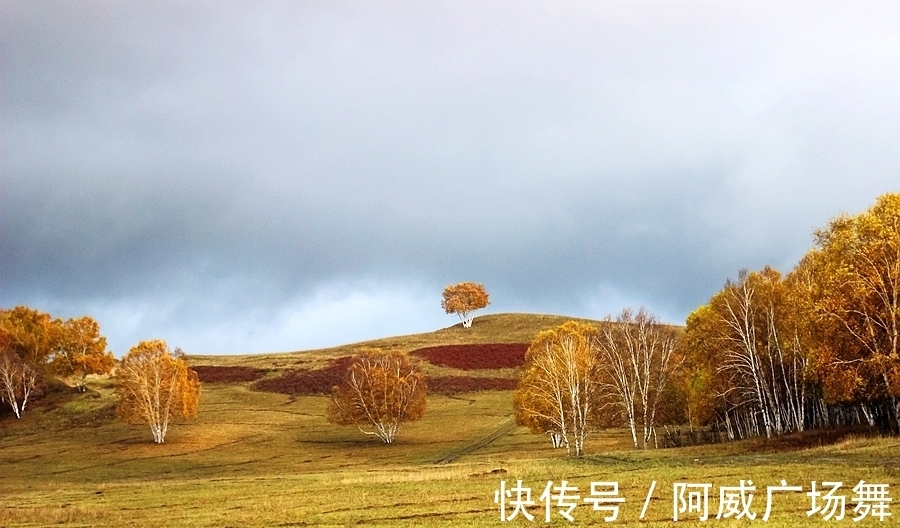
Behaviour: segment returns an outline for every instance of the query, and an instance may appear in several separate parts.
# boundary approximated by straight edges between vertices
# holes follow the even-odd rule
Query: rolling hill
[[[652,482],[656,487],[642,522],[650,527],[699,524],[694,513],[673,524],[673,484],[679,482],[709,483],[714,486],[733,486],[743,479],[757,483],[757,501],[765,501],[766,486],[778,485],[781,480],[808,488],[812,480],[845,482],[850,518],[852,487],[861,480],[898,486],[900,477],[897,438],[803,436],[771,442],[760,440],[686,448],[634,451],[624,430],[603,430],[589,437],[584,458],[569,459],[542,437],[514,425],[510,390],[493,390],[429,395],[424,419],[404,425],[396,444],[387,446],[351,427],[338,427],[325,421],[326,396],[254,390],[253,384],[295,372],[317,372],[364,347],[410,351],[446,345],[525,344],[539,331],[565,322],[567,317],[502,314],[478,317],[470,330],[457,326],[423,334],[382,339],[322,350],[246,356],[191,356],[193,366],[249,369],[253,377],[205,382],[198,419],[172,425],[165,444],[153,444],[147,427],[125,424],[115,419],[113,381],[107,377],[91,377],[85,394],[60,386],[17,420],[4,413],[0,419],[0,526],[495,526],[500,520],[494,492],[519,481],[532,488],[534,524],[543,524],[544,509],[538,498],[547,483],[566,481],[588,497],[592,482],[616,482],[624,502],[618,522],[637,522]],[[780,495],[769,526],[815,525],[822,521],[806,515],[810,501],[804,493]],[[491,369],[453,368],[421,359],[428,377],[516,379],[517,367]],[[582,502],[574,512],[576,526],[602,522],[604,514]],[[554,525],[571,525],[553,509]]]

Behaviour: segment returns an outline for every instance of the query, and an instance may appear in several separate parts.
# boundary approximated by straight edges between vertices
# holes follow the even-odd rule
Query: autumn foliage
[[[106,350],[106,338],[100,335],[99,323],[87,316],[57,323],[55,330],[55,337],[50,367],[52,371],[58,375],[75,377],[79,390],[83,392],[85,388],[84,381],[88,374],[104,374],[110,372],[115,363],[112,353]]]
[[[5,401],[11,406],[16,416],[20,417],[28,402],[41,394],[43,382],[52,375],[64,377],[75,377],[79,390],[84,390],[84,378],[89,374],[108,373],[114,364],[113,355],[106,350],[106,339],[100,335],[99,325],[89,317],[65,320],[52,318],[49,314],[24,306],[19,306],[8,310],[0,310],[0,401]]]
[[[786,277],[771,268],[742,272],[688,318],[685,335],[678,347],[686,357],[688,377],[682,377],[690,413],[726,431],[730,439],[759,435],[772,436],[809,429],[864,423],[897,432],[900,413],[900,194],[883,194],[870,209],[856,215],[840,215],[815,234],[815,245]]]
[[[582,455],[585,438],[591,425],[600,418],[600,410],[608,404],[604,397],[601,363],[594,344],[597,339],[597,328],[591,325],[570,321],[556,328],[540,332],[535,338],[527,352],[525,370],[516,390],[514,401],[517,423],[525,426],[535,433],[552,435],[554,446],[564,445],[568,453],[572,449],[577,457]]]
[[[471,327],[472,321],[471,312],[485,307],[489,305],[489,297],[483,285],[470,282],[464,282],[455,285],[451,285],[446,287],[443,293],[442,307],[447,314],[457,314],[460,318],[465,328]]]
[[[804,262],[820,280],[809,293],[814,317],[822,322],[818,332],[812,335],[818,373],[826,398],[833,401],[868,401],[884,398],[893,398],[896,412],[900,413],[900,194],[888,194],[879,198],[872,208],[856,216],[843,215],[833,219],[827,229],[816,232],[816,246],[807,256]]]
[[[421,373],[410,361],[408,355],[398,352],[384,352],[372,349],[354,357],[340,385],[334,386],[327,414],[329,422],[344,425],[355,425],[361,432],[378,436],[385,444],[394,443],[402,423],[419,419],[424,415],[426,390],[425,381]]]
[[[180,350],[170,351],[164,340],[142,341],[122,359],[117,371],[116,394],[118,398],[117,412],[122,419],[130,423],[149,424],[155,443],[163,443],[171,419],[191,418],[196,416],[200,395],[200,384],[197,374],[188,367]]]

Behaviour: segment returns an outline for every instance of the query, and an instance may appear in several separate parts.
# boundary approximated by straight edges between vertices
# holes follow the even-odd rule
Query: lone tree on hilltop
[[[197,374],[186,365],[183,352],[179,349],[170,352],[165,342],[158,340],[141,342],[130,350],[122,360],[117,370],[116,393],[118,397],[118,415],[124,420],[130,423],[149,423],[155,443],[163,443],[165,438],[170,418],[190,418],[196,416],[200,394],[200,383]]]
[[[443,293],[442,307],[447,314],[457,314],[460,318],[465,328],[471,327],[472,323],[472,311],[483,308],[489,305],[489,297],[483,285],[470,282],[464,282],[455,285],[451,285],[446,288]]]
[[[370,350],[355,357],[341,385],[333,387],[331,400],[327,413],[328,422],[343,425],[354,425],[363,433],[376,435],[387,444],[393,443],[403,422],[417,420],[424,416],[426,387],[423,375],[410,361],[406,354],[399,352],[383,352],[379,350]]]

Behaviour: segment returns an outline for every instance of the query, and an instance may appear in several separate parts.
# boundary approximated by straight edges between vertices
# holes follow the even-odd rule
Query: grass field
[[[0,526],[456,526],[545,525],[540,495],[549,479],[557,485],[565,478],[587,497],[591,482],[617,481],[625,501],[615,524],[639,522],[646,526],[698,525],[696,512],[673,523],[673,482],[712,483],[709,522],[717,526],[744,526],[748,520],[716,519],[719,486],[736,486],[741,479],[751,479],[758,488],[751,506],[761,524],[768,485],[803,485],[803,493],[776,493],[770,526],[821,525],[818,516],[807,517],[810,481],[843,481],[848,516],[837,525],[894,525],[893,519],[853,521],[853,487],[861,480],[889,485],[894,495],[900,481],[900,439],[851,436],[826,442],[813,434],[772,443],[760,440],[721,445],[636,452],[622,430],[598,432],[589,439],[584,459],[566,459],[564,451],[551,449],[547,439],[512,425],[511,391],[470,393],[453,396],[429,396],[426,418],[404,426],[396,444],[387,446],[353,428],[333,426],[324,420],[325,396],[295,397],[249,390],[249,383],[204,384],[198,420],[172,426],[163,446],[152,444],[149,427],[126,425],[114,419],[111,380],[91,379],[88,393],[71,392],[46,398],[44,405],[28,409],[20,421],[5,415],[0,422]],[[508,315],[477,321],[471,337],[488,342],[522,342],[548,321]],[[238,364],[281,369],[301,361],[307,364],[352,352],[353,346],[330,350],[280,355],[191,358],[198,364]],[[532,491],[534,522],[521,519],[502,524],[494,495],[502,480],[511,488],[520,478]],[[454,328],[428,334],[383,340],[378,346],[404,348],[466,341]],[[604,515],[583,502],[573,510],[575,522],[571,524],[552,509],[552,526],[602,524]],[[652,481],[657,486],[643,521],[637,521]],[[499,336],[508,325],[516,325],[519,333],[504,341]]]

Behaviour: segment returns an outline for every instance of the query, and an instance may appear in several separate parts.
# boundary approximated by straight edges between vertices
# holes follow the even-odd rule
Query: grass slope
[[[466,329],[459,324],[433,332],[385,338],[328,348],[297,352],[245,355],[218,356],[214,355],[193,355],[189,357],[193,364],[204,364],[222,366],[245,366],[261,368],[285,368],[317,366],[324,363],[329,359],[353,354],[364,348],[377,348],[410,352],[419,348],[448,344],[491,343],[529,343],[538,332],[557,326],[574,318],[555,315],[505,313],[476,317],[471,328]],[[589,322],[596,321],[574,319]]]
[[[5,415],[0,422],[0,526],[496,526],[500,521],[493,493],[504,479],[510,487],[519,479],[532,489],[534,523],[516,519],[515,525],[544,524],[539,496],[547,482],[566,480],[586,497],[592,481],[617,481],[625,501],[617,523],[637,522],[650,483],[658,483],[642,525],[653,527],[698,524],[694,513],[686,521],[672,522],[672,491],[674,482],[712,483],[711,517],[718,511],[718,486],[736,486],[741,479],[752,479],[758,490],[752,506],[760,518],[765,508],[765,486],[779,485],[781,478],[808,491],[810,479],[844,481],[849,516],[840,523],[852,526],[852,488],[859,480],[889,484],[894,491],[900,478],[900,439],[849,437],[820,447],[814,434],[776,442],[753,441],[730,444],[644,452],[631,450],[625,430],[602,431],[589,438],[583,459],[566,459],[562,451],[551,449],[546,438],[512,426],[511,392],[469,393],[457,396],[429,396],[426,417],[403,427],[396,445],[385,446],[351,428],[333,426],[324,421],[325,396],[291,396],[249,390],[249,383],[205,384],[198,420],[172,426],[165,445],[153,445],[148,427],[127,425],[112,419],[112,382],[99,377],[89,381],[90,392],[56,394],[18,420]],[[502,342],[520,342],[545,324],[552,327],[566,318],[507,315],[479,318],[470,336],[479,342],[500,341],[501,327],[518,333]],[[303,353],[263,356],[193,358],[198,362],[285,369],[293,361],[312,363],[351,352],[354,346],[311,352],[320,358],[306,358]],[[805,515],[810,506],[805,493],[777,494],[770,526],[819,525],[822,520]],[[379,340],[376,346],[415,347],[465,342],[463,331],[451,328],[428,334]],[[575,522],[571,524],[553,511],[553,526],[600,524],[604,514],[583,503],[574,510]],[[709,520],[719,526],[745,525],[747,521]]]

